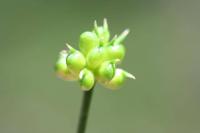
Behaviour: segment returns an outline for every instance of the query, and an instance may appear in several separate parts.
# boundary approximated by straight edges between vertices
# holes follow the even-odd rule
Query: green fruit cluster
[[[94,25],[94,30],[90,31],[83,32],[80,36],[79,45],[80,51],[67,44],[68,50],[63,50],[61,51],[57,62],[55,66],[55,70],[58,76],[62,79],[72,81],[79,80],[82,90],[90,90],[94,86],[95,82],[98,82],[107,88],[114,90],[120,87],[124,82],[126,78],[130,78],[135,79],[135,77],[131,74],[122,69],[116,67],[116,65],[120,63],[123,59],[125,55],[125,48],[122,43],[130,31],[128,29],[123,32],[119,36],[115,35],[110,41],[110,33],[108,27],[107,21],[108,20],[104,19],[103,26],[98,26],[95,20]]]

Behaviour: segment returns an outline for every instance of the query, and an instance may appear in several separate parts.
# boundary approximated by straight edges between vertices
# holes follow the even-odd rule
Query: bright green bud
[[[96,21],[94,23],[94,30],[97,35],[98,36],[100,40],[100,44],[102,45],[106,45],[108,42],[110,37],[110,33],[108,27],[107,21],[108,20],[104,19],[104,23],[103,26],[99,26],[99,28]]]
[[[119,45],[110,45],[106,47],[106,50],[108,55],[108,59],[111,60],[116,59],[123,60],[123,59],[125,55],[125,51],[126,53],[125,47],[121,44]]]
[[[82,90],[88,91],[89,90],[94,86],[95,80],[94,74],[89,70],[85,68],[80,72],[79,77],[79,79]]]
[[[100,66],[105,60],[107,55],[104,47],[98,47],[93,49],[92,49],[88,54],[86,58],[87,64],[88,67],[93,70]]]
[[[111,81],[110,81],[106,83],[105,82],[105,87],[110,89],[114,90],[120,87],[124,82],[126,78],[130,78],[135,79],[135,77],[131,74],[121,69],[116,69],[115,74]]]
[[[77,76],[81,70],[85,67],[86,63],[86,62],[85,58],[83,54],[77,50],[73,48],[69,45],[66,46],[68,47],[70,51],[68,56],[67,57],[66,62],[68,67],[71,72]]]
[[[83,33],[80,35],[79,47],[81,51],[84,55],[87,55],[90,50],[98,46],[99,46],[99,39],[95,33],[93,32],[92,32],[87,31]]]
[[[55,70],[58,77],[64,80],[74,80],[76,79],[69,70],[66,63],[66,59],[68,55],[66,50],[62,50],[64,51],[61,51],[58,59],[55,66]]]
[[[97,78],[102,82],[104,82],[112,79],[115,73],[116,65],[116,63],[120,60],[116,59],[118,60],[106,61],[100,65],[100,66],[97,70]]]

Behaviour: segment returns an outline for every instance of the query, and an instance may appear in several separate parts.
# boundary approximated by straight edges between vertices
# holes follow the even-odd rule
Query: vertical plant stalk
[[[85,133],[87,122],[88,117],[89,113],[90,106],[93,92],[95,85],[94,83],[94,86],[88,91],[84,91],[83,93],[83,97],[81,110],[79,118],[78,128],[77,129],[77,133]]]

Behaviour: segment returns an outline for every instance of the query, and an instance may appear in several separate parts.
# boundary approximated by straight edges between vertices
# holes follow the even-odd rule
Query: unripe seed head
[[[80,51],[79,51],[67,44],[69,51],[63,50],[60,54],[58,61],[56,62],[55,69],[56,72],[59,77],[65,80],[79,80],[82,90],[86,91],[92,89],[96,80],[102,84],[107,88],[114,90],[120,87],[124,82],[127,77],[129,78],[136,79],[133,75],[121,69],[116,69],[116,63],[121,62],[125,55],[125,47],[122,43],[129,33],[128,29],[121,33],[118,37],[116,34],[110,42],[110,34],[107,21],[108,20],[104,19],[103,26],[98,26],[95,20],[94,25],[94,30],[90,32],[90,31],[83,32],[80,36],[79,45]]]

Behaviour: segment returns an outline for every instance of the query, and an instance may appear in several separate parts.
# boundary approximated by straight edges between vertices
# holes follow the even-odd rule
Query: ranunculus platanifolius
[[[60,53],[59,58],[56,64],[56,72],[59,77],[65,80],[79,80],[80,85],[82,89],[86,91],[92,89],[96,82],[100,82],[104,86],[109,89],[114,90],[121,87],[126,78],[136,79],[133,75],[122,69],[117,68],[116,64],[124,59],[126,52],[124,42],[123,42],[129,33],[128,29],[123,32],[118,36],[116,34],[110,41],[110,32],[108,26],[107,20],[105,18],[102,26],[98,26],[96,20],[94,23],[94,27],[92,31],[87,31],[83,32],[80,36],[79,43],[79,47],[80,51],[74,48],[68,44],[67,45],[68,50],[64,50]]]

